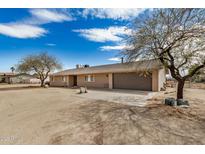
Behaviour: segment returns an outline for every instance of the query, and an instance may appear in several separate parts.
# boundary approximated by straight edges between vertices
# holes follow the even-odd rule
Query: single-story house
[[[10,84],[11,82],[11,77],[15,76],[15,73],[9,72],[0,72],[0,83],[6,83]]]
[[[166,78],[165,77],[165,70],[159,61],[155,60],[149,60],[145,61],[140,61],[125,63],[121,63],[89,67],[87,64],[85,67],[80,67],[77,65],[76,69],[70,69],[55,73],[50,75],[50,86],[65,86],[63,87],[85,86],[89,88],[98,88],[121,89],[131,89],[135,90],[156,91],[160,91],[164,86]],[[143,73],[148,72],[150,73]]]

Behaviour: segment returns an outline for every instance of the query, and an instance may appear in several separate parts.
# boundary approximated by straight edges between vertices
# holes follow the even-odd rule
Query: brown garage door
[[[114,73],[113,76],[113,87],[116,89],[127,89],[140,90],[151,91],[152,89],[152,80],[151,75],[146,77],[142,76],[140,76],[136,73]]]

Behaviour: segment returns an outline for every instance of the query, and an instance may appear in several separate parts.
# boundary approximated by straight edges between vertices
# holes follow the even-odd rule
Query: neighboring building
[[[50,75],[50,86],[64,86],[68,87],[79,86],[86,86],[89,88],[98,88],[121,89],[132,89],[136,90],[155,91],[160,91],[164,87],[165,83],[165,68],[161,65],[159,61],[153,60],[148,61],[141,61],[129,63],[122,63],[106,65],[96,66],[90,67],[86,65],[86,67],[81,67],[80,68],[78,64],[76,69],[71,69],[55,73]],[[150,72],[149,75],[145,76],[142,75],[142,72]]]
[[[11,77],[15,76],[15,73],[5,72],[0,72],[0,83],[6,83],[10,84],[11,82]]]
[[[16,73],[8,73],[4,72],[6,73],[2,72],[4,73],[0,73],[0,83],[16,84],[18,83],[33,84],[40,84],[40,79],[37,79],[35,75],[31,75],[24,73],[14,74]],[[49,80],[48,77],[45,81],[46,82],[50,81]]]
[[[34,75],[30,75],[25,73],[19,73],[21,74],[17,74],[13,76],[10,78],[10,82],[15,84],[16,83],[21,83],[32,84],[36,84],[40,83],[40,80],[35,77]]]

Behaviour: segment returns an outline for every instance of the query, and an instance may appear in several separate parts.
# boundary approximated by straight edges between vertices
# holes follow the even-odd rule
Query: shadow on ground
[[[66,129],[55,134],[50,138],[49,144],[205,144],[205,119],[204,119],[182,109],[178,109],[162,105],[163,104],[153,104],[146,107],[135,107],[110,103],[110,104],[102,102],[97,102],[95,103],[83,104],[79,105],[78,113],[73,114],[72,110],[64,109],[59,111],[62,115],[68,118],[72,118],[73,123],[67,121],[68,125]]]
[[[42,88],[38,86],[27,86],[25,87],[14,87],[4,88],[0,88],[0,91],[4,91],[15,90],[22,90],[29,89],[38,88]]]

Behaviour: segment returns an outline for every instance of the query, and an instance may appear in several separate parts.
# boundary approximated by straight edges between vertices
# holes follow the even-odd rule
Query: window
[[[85,82],[94,82],[95,80],[94,75],[86,75],[85,78]]]

